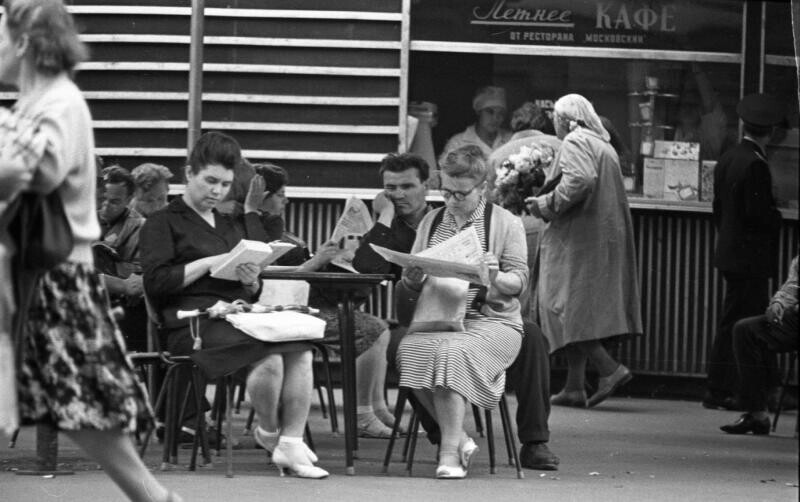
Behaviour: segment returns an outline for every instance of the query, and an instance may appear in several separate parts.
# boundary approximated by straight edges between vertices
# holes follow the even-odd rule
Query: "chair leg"
[[[312,451],[316,453],[316,451],[308,422],[306,422],[304,433],[305,439],[307,444]]]
[[[487,441],[488,445],[490,466],[490,474],[496,474],[495,451],[493,428],[491,413],[491,410],[485,410],[486,429],[485,427]]]
[[[226,390],[226,395],[227,399],[225,413],[227,438],[226,440],[227,466],[226,477],[233,478],[232,443],[233,434],[232,427],[232,410],[234,405],[233,401],[234,391],[234,380],[232,376],[228,376],[226,384],[228,387]],[[221,436],[218,431],[218,448],[221,441]]]
[[[192,367],[192,387],[195,400],[195,409],[199,411],[196,413],[195,428],[196,431],[192,447],[192,451],[190,465],[190,470],[195,470],[198,447],[199,445],[203,458],[204,464],[207,465],[211,463],[208,440],[205,422],[205,414],[202,412],[203,406],[204,386],[197,367]]]
[[[478,407],[474,405],[472,405],[473,416],[474,418],[476,429],[480,437],[484,437],[484,430],[480,414],[480,411]]]
[[[414,414],[412,422],[409,429],[410,442],[406,460],[406,475],[411,478],[412,475],[412,469],[414,456],[420,423],[418,415]]]
[[[779,397],[778,404],[772,424],[772,432],[776,431],[778,421],[779,417],[782,412],[785,397],[786,389],[790,383],[790,379],[797,359],[797,351],[791,357],[787,371],[782,383],[781,392]],[[797,424],[796,426],[796,432],[797,430]]]
[[[326,389],[328,396],[328,404],[332,433],[339,434],[337,409],[336,407],[333,388],[333,381],[329,357],[328,350],[325,346],[321,346],[321,351],[326,377]]]
[[[318,394],[318,398],[320,403],[320,407],[323,419],[328,419],[327,407],[325,402],[324,397],[322,390],[322,386],[319,384],[315,385]]]
[[[503,423],[503,427],[507,442],[510,447],[509,453],[513,458],[513,464],[516,469],[518,479],[524,479],[524,473],[522,469],[514,437],[514,433],[505,396],[501,397],[500,405],[501,419]]]
[[[387,473],[394,445],[402,419],[403,412],[405,405],[408,391],[402,387],[398,392],[398,397],[395,406],[394,421],[392,431],[387,448],[384,460],[382,471],[383,473]]]
[[[8,447],[10,448],[14,448],[19,434],[20,429],[18,428],[13,432],[9,441]]]
[[[248,435],[252,433],[253,424],[255,416],[255,409],[251,408],[246,422],[245,425],[243,432],[244,435]]]
[[[512,451],[516,451],[513,439],[513,431],[508,426],[506,419],[508,415],[508,409],[505,395],[503,395],[498,403],[501,416],[501,420],[503,428],[503,432],[508,460],[508,465],[513,467],[514,463],[512,453]]]
[[[411,436],[410,431],[406,436],[403,447],[402,452],[401,461],[406,462],[408,456],[409,448],[411,440]],[[411,416],[409,422],[409,429],[418,418],[417,412],[412,408]]]
[[[221,438],[223,417],[226,412],[224,409],[227,398],[227,377],[223,377],[217,381],[217,386],[215,391],[214,406],[212,409],[212,417],[215,417],[215,424],[217,436],[216,452],[216,456],[221,456],[222,449],[220,445],[221,443]]]

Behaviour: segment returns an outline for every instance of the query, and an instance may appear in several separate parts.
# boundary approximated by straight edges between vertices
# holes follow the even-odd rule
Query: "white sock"
[[[369,414],[375,413],[374,412],[373,406],[369,405],[365,405],[367,406],[357,406],[357,410],[356,410],[358,415]]]
[[[301,436],[299,437],[281,436],[278,443],[299,444],[303,443],[303,437]]]

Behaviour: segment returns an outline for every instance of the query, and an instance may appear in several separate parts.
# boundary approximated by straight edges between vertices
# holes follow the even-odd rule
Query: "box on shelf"
[[[694,142],[664,141],[662,140],[656,140],[655,143],[653,155],[655,157],[669,159],[699,160],[700,156],[700,143]]]
[[[714,194],[714,171],[717,161],[704,160],[701,162],[700,179],[700,201],[712,202]]]
[[[664,199],[669,200],[692,201],[697,201],[699,197],[699,162],[695,160],[671,159],[664,159],[664,180],[663,189]]]
[[[665,163],[665,159],[651,158],[645,158],[643,168],[643,194],[645,198],[664,199],[664,185],[665,175],[664,171]]]

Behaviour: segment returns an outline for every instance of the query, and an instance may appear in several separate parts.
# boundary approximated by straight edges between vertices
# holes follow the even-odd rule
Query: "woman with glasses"
[[[590,102],[583,96],[571,94],[558,99],[554,107],[554,121],[558,137],[563,141],[544,186],[554,186],[552,191],[528,199],[530,213],[550,223],[541,237],[538,288],[541,327],[549,342],[551,352],[565,347],[568,364],[566,388],[551,398],[551,404],[581,407],[597,405],[632,378],[630,371],[612,358],[602,345],[602,340],[621,335],[642,333],[632,222],[617,154],[610,142],[610,137]],[[584,389],[586,361],[591,359],[599,375],[598,389],[588,400]]]
[[[464,478],[477,446],[464,432],[463,422],[468,403],[487,409],[493,409],[501,397],[505,387],[505,371],[514,361],[520,348],[523,331],[519,297],[528,282],[527,252],[524,229],[520,220],[507,210],[487,202],[484,195],[488,171],[485,158],[479,147],[470,145],[456,149],[447,155],[442,163],[441,190],[446,206],[430,212],[420,222],[412,253],[416,253],[442,242],[471,225],[475,228],[484,252],[484,260],[490,271],[489,287],[471,284],[465,297],[466,309],[463,331],[411,333],[403,338],[398,349],[397,362],[400,372],[400,386],[411,388],[441,426],[441,442],[437,478],[451,479]],[[421,291],[428,280],[419,267],[405,269],[399,286],[398,297],[413,296],[412,292]]]

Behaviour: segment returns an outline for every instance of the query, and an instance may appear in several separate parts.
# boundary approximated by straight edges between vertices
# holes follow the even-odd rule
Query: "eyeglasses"
[[[467,191],[459,191],[449,190],[444,188],[440,188],[440,192],[442,196],[446,201],[452,198],[459,202],[464,200],[477,188],[482,185],[484,181],[482,180]]]

